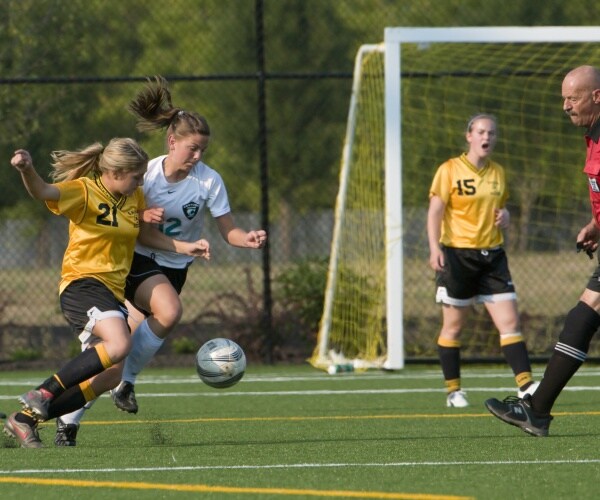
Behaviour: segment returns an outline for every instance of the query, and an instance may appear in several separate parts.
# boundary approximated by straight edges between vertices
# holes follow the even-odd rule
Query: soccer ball
[[[200,347],[196,355],[196,366],[197,372],[201,380],[208,385],[214,388],[227,388],[232,386],[241,380],[245,372],[246,366],[246,359],[245,354],[239,345],[230,340],[222,338],[217,338],[208,341]]]

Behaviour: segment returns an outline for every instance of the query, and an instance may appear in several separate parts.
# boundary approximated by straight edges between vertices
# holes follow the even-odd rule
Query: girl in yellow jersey
[[[480,113],[469,120],[466,132],[468,152],[447,161],[438,168],[431,185],[427,227],[430,254],[429,263],[436,273],[436,301],[442,304],[443,323],[438,340],[439,357],[447,391],[447,407],[468,407],[465,391],[461,391],[460,368],[460,342],[459,337],[471,305],[483,302],[500,334],[500,345],[506,359],[513,371],[520,396],[534,391],[537,386],[533,381],[528,353],[520,328],[515,291],[503,246],[502,230],[509,225],[509,213],[505,206],[507,191],[504,168],[489,158],[497,141],[497,127],[495,117]]]
[[[52,153],[55,184],[46,183],[35,171],[30,154],[24,150],[17,150],[10,163],[20,172],[25,187],[33,198],[44,201],[53,213],[63,215],[69,219],[69,243],[64,255],[59,292],[62,312],[73,329],[89,347],[37,387],[18,398],[25,409],[9,416],[4,427],[5,433],[17,439],[22,447],[37,448],[42,446],[37,431],[37,423],[70,412],[96,397],[93,385],[88,379],[121,361],[129,353],[131,341],[124,302],[125,280],[130,268],[136,240],[160,249],[175,251],[189,255],[208,257],[208,244],[205,240],[189,243],[168,238],[157,230],[139,220],[139,214],[145,207],[142,185],[149,157],[132,138],[112,139],[107,146],[97,143],[76,152],[62,151]]]

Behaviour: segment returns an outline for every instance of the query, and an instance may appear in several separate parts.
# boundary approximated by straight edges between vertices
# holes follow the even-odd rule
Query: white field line
[[[407,373],[398,372],[386,373],[376,372],[354,373],[345,373],[333,375],[328,375],[318,371],[313,375],[278,375],[274,374],[264,375],[246,375],[238,384],[244,384],[252,382],[267,383],[283,383],[304,381],[309,382],[316,382],[323,381],[332,382],[353,380],[357,381],[378,380],[398,381],[407,380],[442,380],[441,371],[436,370]],[[174,376],[170,375],[160,376],[154,375],[150,376],[141,375],[135,386],[145,385],[190,384],[198,384],[198,377],[194,375],[188,376]],[[508,367],[504,370],[485,370],[477,371],[461,369],[461,377],[463,381],[471,381],[479,379],[499,379],[512,380],[512,375]],[[3,379],[0,371],[0,386],[20,386],[29,387],[40,383],[40,379],[12,378]],[[600,377],[600,369],[581,369],[577,372],[576,377]],[[543,374],[534,370],[534,378],[539,380]]]
[[[202,397],[281,396],[314,396],[357,395],[370,394],[375,395],[392,394],[445,393],[445,388],[438,383],[441,379],[441,373],[437,370],[426,370],[413,373],[390,373],[372,372],[329,375],[316,371],[314,375],[304,376],[284,375],[269,375],[247,376],[238,384],[240,388],[249,383],[321,382],[386,380],[400,383],[404,380],[435,380],[436,387],[421,388],[353,389],[336,390],[332,389],[283,390],[240,391],[220,391],[205,388],[196,376],[141,376],[136,385],[136,395],[149,398],[193,396]],[[507,370],[479,369],[481,370],[463,370],[462,377],[468,392],[484,392],[511,393],[515,392],[514,386],[498,387],[473,387],[468,383],[480,379],[513,380]],[[145,392],[140,386],[166,385],[187,384],[198,387],[202,387],[202,391],[178,392],[153,392],[149,386]],[[39,380],[23,379],[14,379],[0,380],[0,387],[23,387],[28,388],[39,383]],[[600,369],[582,369],[575,375],[579,378],[600,378]],[[595,392],[600,390],[600,386],[567,386],[562,390],[573,392],[588,391]],[[0,400],[13,400],[16,396],[0,394]],[[534,378],[541,379],[541,374],[534,373]],[[107,393],[102,397],[108,397]]]
[[[397,389],[367,389],[345,390],[300,390],[278,391],[225,391],[209,390],[206,392],[178,392],[156,393],[136,391],[136,397],[153,398],[205,397],[209,398],[213,397],[276,396],[334,396],[357,395],[411,394],[426,393],[445,393],[445,388],[417,388],[405,389],[399,388]],[[465,392],[478,392],[507,393],[511,394],[515,392],[515,387],[469,387]],[[567,386],[562,391],[575,392],[581,392],[585,391],[594,392],[600,391],[600,386]],[[0,394],[0,400],[15,400],[17,396]],[[100,397],[110,397],[107,392]]]
[[[346,468],[385,467],[408,467],[473,466],[530,465],[534,466],[572,464],[580,465],[599,464],[600,459],[592,459],[562,460],[512,460],[490,461],[422,461],[379,463],[306,463],[284,464],[248,465],[179,466],[159,467],[99,468],[33,469],[22,469],[8,470],[0,469],[0,475],[17,474],[95,473],[134,472],[154,472],[214,470],[276,469],[331,468]]]

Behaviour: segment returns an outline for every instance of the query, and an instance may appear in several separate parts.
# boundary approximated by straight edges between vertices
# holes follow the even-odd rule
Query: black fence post
[[[256,35],[257,79],[258,104],[259,136],[260,177],[261,191],[261,227],[269,233],[269,189],[268,166],[267,127],[265,76],[264,39],[264,0],[255,0]],[[268,243],[263,251],[263,305],[262,326],[266,342],[266,358],[269,363],[273,363],[273,349],[275,341],[272,320],[272,296],[270,270],[270,247]]]

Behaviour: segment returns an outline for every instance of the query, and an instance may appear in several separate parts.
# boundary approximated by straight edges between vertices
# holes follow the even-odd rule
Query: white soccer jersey
[[[178,240],[191,242],[200,239],[203,227],[203,210],[206,206],[214,218],[230,213],[230,207],[225,186],[221,177],[217,172],[200,161],[194,166],[186,178],[176,183],[169,183],[165,177],[163,169],[163,161],[167,156],[163,155],[153,159],[149,162],[147,171],[145,175],[143,188],[147,208],[158,207],[164,208],[164,222],[158,226],[165,235]],[[154,258],[159,265],[174,268],[185,268],[195,257],[155,249],[144,246],[137,242],[135,252]]]

